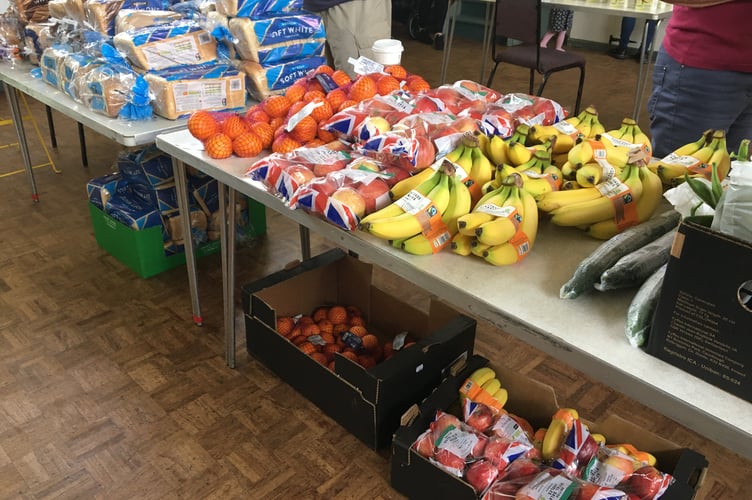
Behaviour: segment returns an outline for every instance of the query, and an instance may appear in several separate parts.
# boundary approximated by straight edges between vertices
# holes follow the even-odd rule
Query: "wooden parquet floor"
[[[0,177],[0,489],[0,499],[169,499],[173,498],[386,499],[402,498],[389,485],[388,450],[374,453],[245,353],[242,321],[238,304],[238,362],[234,371],[224,364],[220,260],[216,254],[199,261],[199,281],[204,327],[193,325],[185,271],[177,267],[145,281],[97,246],[87,208],[85,185],[89,179],[109,172],[120,146],[87,129],[89,168],[81,167],[75,123],[55,112],[59,146],[52,154],[62,174],[43,168],[35,170],[41,202],[33,205],[24,174]],[[562,404],[572,405],[593,421],[612,411],[628,417],[654,432],[706,454],[711,464],[698,499],[748,500],[752,463],[610,389],[603,381],[592,380],[481,321],[477,337],[477,352],[555,387]],[[298,229],[284,217],[268,212],[268,234],[240,246],[237,261],[239,285],[260,277],[299,257]],[[405,38],[405,63],[433,78],[438,75],[439,53]],[[383,270],[376,270],[376,284],[425,307],[427,294]],[[459,63],[450,70],[476,80],[478,44],[460,40],[454,53]],[[603,114],[617,117],[625,107],[612,107],[613,100],[599,100],[597,75],[602,74],[597,64],[589,73],[586,97],[604,105]],[[0,151],[0,172],[22,166],[17,148]],[[13,127],[0,128],[0,143],[15,142]],[[36,117],[46,134],[43,108],[33,104]],[[330,245],[312,235],[314,254]],[[6,98],[1,98],[0,116],[9,116]],[[592,60],[612,64],[597,53]],[[566,91],[551,83],[552,92]],[[622,99],[632,102],[627,89]]]

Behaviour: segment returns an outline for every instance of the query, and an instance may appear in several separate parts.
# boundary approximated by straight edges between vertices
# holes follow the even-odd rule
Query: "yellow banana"
[[[589,139],[579,138],[568,154],[568,160],[573,166],[582,165],[589,163],[593,160],[593,148]]]
[[[423,206],[418,210],[410,210],[394,217],[381,218],[361,224],[369,233],[381,239],[392,240],[408,238],[424,231],[423,221],[426,217],[419,217],[417,213],[426,213],[430,219],[434,214],[429,211],[437,210],[439,214],[443,213],[448,205],[450,196],[449,189],[449,176],[442,173],[438,184],[426,196],[430,201],[427,206]]]
[[[603,172],[601,165],[597,163],[593,162],[584,165],[576,171],[576,182],[582,187],[593,187],[600,182]]]
[[[576,126],[576,127],[585,138],[590,137],[592,120],[592,115],[589,113],[587,113],[584,119],[581,120]]]
[[[419,187],[424,181],[428,181],[438,174],[438,168],[436,168],[432,165],[415,174],[396,183],[390,190],[390,195],[393,200],[399,199],[410,191]],[[438,182],[438,176],[434,179]],[[427,192],[421,194],[425,195]]]
[[[561,185],[560,188],[561,192],[562,191],[579,189],[583,187],[579,185],[576,180],[574,181],[568,180],[564,180]]]
[[[473,161],[473,154],[472,156],[473,147],[463,146],[463,150],[461,155],[454,163],[460,167],[464,172],[469,175],[472,167]]]
[[[494,180],[497,186],[500,187],[503,182],[505,178],[515,173],[516,173],[516,169],[510,165],[505,163],[506,164],[497,165]]]
[[[446,209],[442,214],[442,220],[452,236],[458,231],[457,226],[457,218],[470,212],[472,205],[470,192],[465,184],[456,176],[450,176],[449,183],[450,199]]]
[[[501,383],[499,379],[494,378],[480,385],[482,388],[492,396],[501,388]]]
[[[475,239],[473,235],[468,235],[458,232],[452,239],[450,246],[452,252],[461,255],[466,256],[471,254],[471,247],[472,243]]]
[[[472,162],[471,169],[468,173],[470,178],[476,184],[480,187],[481,186],[494,177],[495,169],[488,158],[483,153],[479,147],[471,148]]]
[[[591,124],[590,135],[587,137],[594,137],[597,135],[603,134],[605,132],[605,128],[596,115],[595,114],[591,120]]]
[[[710,166],[715,165],[717,169],[717,173],[719,180],[723,180],[728,174],[731,164],[730,155],[727,148],[725,133],[721,130],[720,130],[713,134],[719,137],[716,149],[711,156],[708,162]]]
[[[454,163],[459,159],[464,151],[464,145],[460,140],[460,143],[451,151],[445,155],[446,159]]]
[[[516,142],[509,142],[508,144],[507,157],[511,165],[515,167],[522,165],[530,161],[533,156],[533,151],[521,144]]]
[[[405,212],[401,204],[393,202],[392,203],[376,211],[369,214],[360,221],[360,226],[362,227],[369,222],[380,219],[394,217],[402,214]],[[412,190],[425,196],[435,187],[438,185],[440,179],[439,175],[432,175]],[[438,171],[432,171],[436,174]]]
[[[605,150],[605,158],[601,158],[602,153],[598,151],[594,151],[594,159],[597,161],[601,161],[605,159],[611,166],[618,168],[623,168],[629,161],[630,148],[623,146],[616,146],[606,139],[601,140],[601,136],[600,135],[595,139],[599,141],[598,146],[603,145],[603,149]]]
[[[671,163],[661,160],[657,164],[655,172],[666,186],[670,186],[674,184],[676,179],[683,179],[684,175],[687,171],[685,164],[679,163]]]
[[[574,189],[555,191],[544,195],[536,202],[540,211],[547,212],[551,212],[559,208],[592,200],[602,197],[601,193],[597,188],[591,187],[589,188]]]
[[[557,173],[531,174],[522,174],[523,178],[523,187],[536,198],[541,197],[549,193],[557,190],[561,184],[561,180],[560,171]]]
[[[614,129],[606,132],[607,135],[616,139],[621,139],[624,134],[626,131],[627,126],[628,125],[623,122],[622,122],[619,129]]]
[[[710,159],[718,145],[719,139],[714,133],[711,140],[704,146],[690,155],[701,163],[708,163]]]
[[[551,422],[548,427],[542,443],[541,450],[544,460],[551,460],[556,458],[563,443],[573,425],[575,420],[579,418],[578,412],[575,409],[561,408],[553,415]]]
[[[592,200],[581,203],[568,205],[557,209],[551,212],[552,216],[551,220],[554,224],[562,226],[587,226],[611,218],[617,217],[617,204],[621,203],[625,204],[636,203],[640,198],[642,190],[642,183],[639,176],[639,166],[628,165],[620,181],[630,189],[627,193],[620,184],[613,183],[617,188],[614,194],[608,194]],[[575,193],[583,190],[576,190]]]
[[[651,154],[653,149],[651,140],[636,123],[633,128],[634,133],[633,142],[635,144],[642,144],[646,146]]]
[[[524,212],[524,207],[519,188],[514,187],[509,197],[505,200],[504,205],[495,212],[495,218],[488,222],[482,224],[476,228],[475,232],[476,238],[479,243],[491,246],[507,242],[515,235],[520,226]]]
[[[478,142],[478,146],[483,154],[487,157],[488,155],[488,151],[490,139],[486,134],[481,132],[476,135]]]
[[[488,149],[488,157],[495,166],[499,166],[508,162],[507,149],[508,151],[508,144],[499,135],[495,135],[490,138]]]
[[[471,242],[470,248],[471,254],[479,257],[483,257],[484,253],[491,246],[478,242],[476,238]]]
[[[572,180],[572,181],[576,180],[576,170],[582,165],[576,165],[568,161],[566,161],[560,168],[562,174],[562,178],[566,180]]]
[[[685,144],[674,150],[672,154],[679,157],[684,156],[690,156],[699,150],[707,144],[712,135],[713,131],[712,129],[707,129],[696,141]]]
[[[641,223],[651,218],[661,201],[663,196],[663,187],[660,177],[646,167],[639,167],[639,173],[642,185],[642,193],[636,205],[637,223]],[[624,229],[623,225],[618,225],[614,219],[610,218],[590,225],[588,229],[588,234],[597,239],[605,240],[609,239]]]
[[[475,211],[459,217],[457,221],[458,232],[465,235],[475,237],[475,230],[483,224],[494,220],[496,216],[488,212],[479,212]]]
[[[523,189],[521,193],[524,209],[523,216],[519,231],[511,241],[502,244],[489,247],[483,253],[483,257],[488,263],[499,266],[514,264],[524,258],[532,249],[537,235],[538,219],[538,212],[536,208],[536,202],[532,195]]]
[[[474,371],[469,377],[472,381],[481,386],[492,379],[496,378],[495,372],[492,368],[488,367],[483,367]]]
[[[506,388],[502,387],[501,387],[493,394],[493,398],[497,400],[502,408],[506,403],[508,399],[508,392]]]

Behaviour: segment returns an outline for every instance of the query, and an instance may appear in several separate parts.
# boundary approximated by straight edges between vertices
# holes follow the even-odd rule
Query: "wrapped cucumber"
[[[617,234],[603,243],[581,262],[568,282],[563,285],[560,290],[560,299],[573,299],[585,292],[593,289],[594,284],[605,270],[611,267],[623,256],[653,241],[670,230],[675,229],[681,220],[681,215],[672,208],[622,232]]]
[[[667,268],[667,264],[663,264],[646,280],[638,290],[628,308],[626,316],[625,334],[630,344],[634,347],[642,347],[647,344],[654,313],[658,302],[665,274]]]
[[[668,261],[672,244],[676,233],[676,229],[669,231],[650,243],[620,258],[614,265],[603,272],[600,277],[600,281],[593,285],[597,290],[602,291],[640,286],[655,270]]]

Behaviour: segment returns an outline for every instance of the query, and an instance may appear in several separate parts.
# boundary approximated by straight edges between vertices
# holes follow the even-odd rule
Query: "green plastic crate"
[[[135,230],[126,226],[102,211],[93,204],[89,203],[89,209],[92,220],[96,240],[98,245],[135,272],[142,278],[147,278],[184,264],[186,260],[183,252],[169,256],[164,253],[161,227],[153,227],[142,230]],[[265,206],[254,200],[248,199],[248,213],[249,221],[246,236],[259,236],[266,232]],[[197,259],[220,251],[220,240],[208,242],[197,247],[195,253]]]

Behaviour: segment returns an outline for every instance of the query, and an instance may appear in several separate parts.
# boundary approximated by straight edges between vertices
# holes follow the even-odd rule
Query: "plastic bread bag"
[[[19,20],[22,25],[32,22],[46,22],[49,18],[48,0],[11,0],[9,3],[9,10],[13,12],[17,15]]]
[[[711,227],[712,229],[752,243],[752,161],[733,161],[728,177],[728,184],[718,203]]]
[[[180,12],[169,10],[148,10],[128,8],[121,8],[116,15],[115,22],[115,35],[127,31],[155,25],[166,24],[184,17]]]

